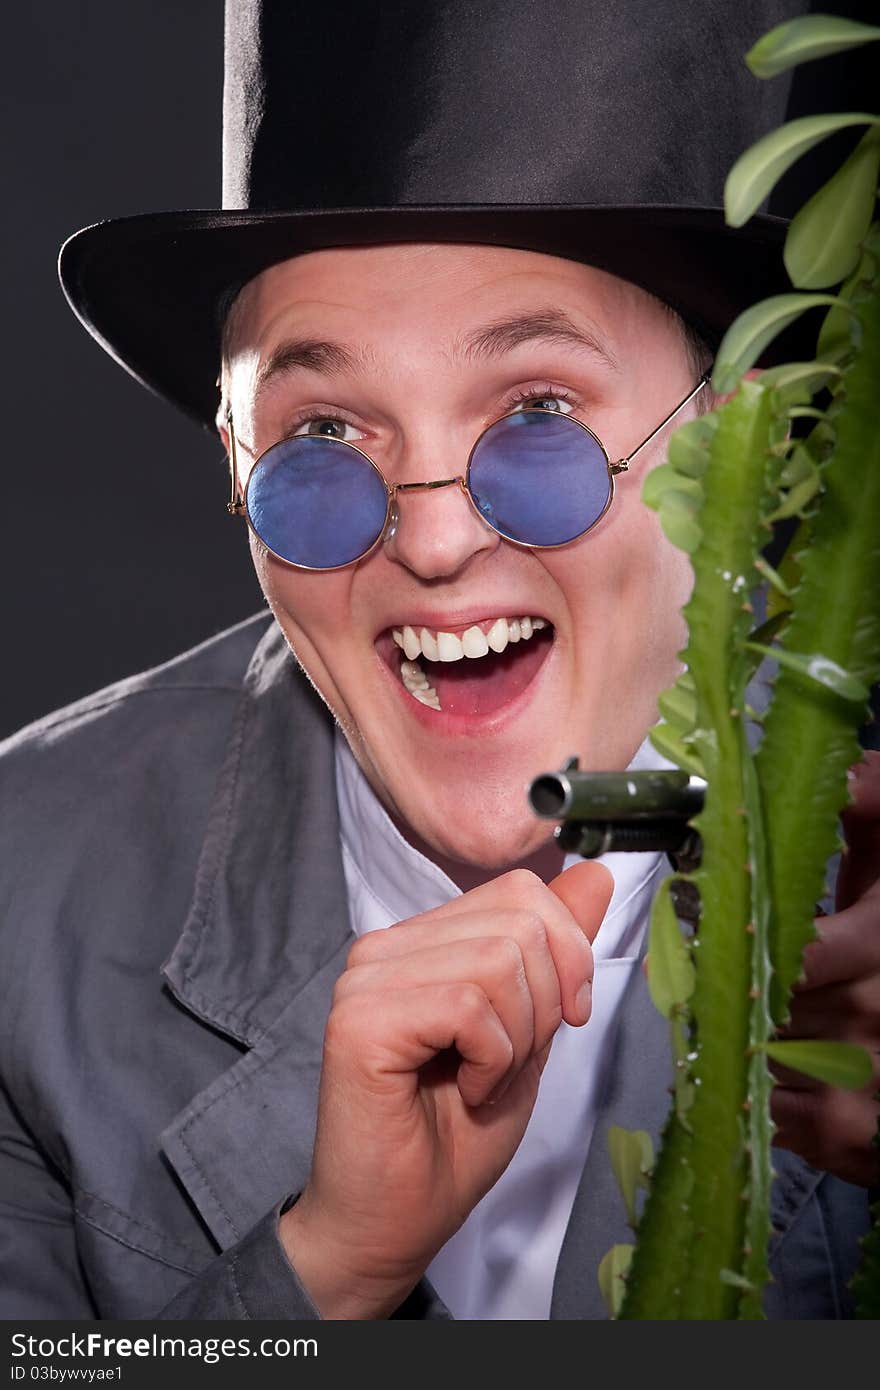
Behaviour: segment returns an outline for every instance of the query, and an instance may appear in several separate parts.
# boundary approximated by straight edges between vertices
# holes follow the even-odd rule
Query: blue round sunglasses
[[[244,516],[257,537],[277,559],[297,568],[322,571],[340,569],[368,555],[398,524],[397,494],[459,485],[482,520],[508,541],[529,548],[556,548],[579,538],[595,526],[612,504],[615,475],[627,470],[631,462],[709,382],[711,370],[631,453],[613,464],[603,444],[588,426],[568,415],[541,407],[521,408],[494,421],[479,435],[470,452],[465,475],[432,481],[389,484],[374,461],[354,444],[324,436],[298,435],[278,441],[257,457],[242,495],[238,476],[236,442],[231,409],[227,415],[230,441],[231,515]]]

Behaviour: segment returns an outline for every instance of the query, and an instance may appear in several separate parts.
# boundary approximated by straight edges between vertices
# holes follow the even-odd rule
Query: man
[[[227,297],[218,424],[231,460],[233,510],[248,515],[254,563],[273,616],[51,720],[20,738],[5,760],[12,793],[21,795],[12,908],[6,1157],[10,1188],[10,1314],[37,1316],[304,1317],[464,1316],[598,1316],[594,1267],[623,1219],[608,1210],[604,1136],[613,1118],[656,1127],[666,1106],[664,1027],[646,1004],[639,967],[647,905],[665,866],[660,856],[613,856],[614,898],[607,867],[565,862],[522,796],[531,777],[577,751],[587,766],[627,767],[652,756],[645,743],[659,692],[675,676],[690,569],[638,500],[642,476],[663,458],[662,423],[695,411],[704,364],[676,309],[709,321],[733,286],[726,266],[689,291],[674,263],[684,232],[629,208],[594,235],[591,257],[565,255],[564,219],[449,213],[388,217],[259,218],[260,250],[245,254],[246,216],[213,264]],[[825,1176],[782,1158],[777,1315],[824,1316],[839,1313],[875,1167],[868,1143],[876,1109],[866,1093],[832,1123],[802,1092],[779,1111],[786,1144],[823,1160]],[[123,226],[115,244],[97,228],[67,250],[66,286],[90,321],[138,373],[204,415],[206,353],[190,371],[184,346],[133,340],[157,305]],[[799,1017],[823,1012],[837,980],[859,979],[836,1003],[836,1028],[848,1036],[873,1037],[877,960],[846,946],[872,916],[865,894],[816,952],[824,974]],[[582,466],[539,494],[510,486],[511,441],[495,449],[499,428],[564,446]],[[165,315],[173,319],[185,240],[179,225],[160,253]],[[254,76],[253,13],[245,7],[231,25],[230,56]],[[609,244],[642,218],[639,250]],[[635,461],[611,491],[605,459]],[[809,1266],[810,1251],[828,1237],[835,1257]],[[71,824],[71,807],[92,805],[92,824]],[[706,255],[714,234],[704,226],[691,246]],[[603,219],[579,217],[581,240]],[[245,163],[258,176],[258,134]],[[655,259],[640,270],[649,228]],[[122,261],[137,269],[120,294]]]

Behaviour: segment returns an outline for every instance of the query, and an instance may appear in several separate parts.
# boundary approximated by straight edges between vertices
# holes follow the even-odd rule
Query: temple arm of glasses
[[[611,466],[612,473],[618,473],[627,470],[631,462],[689,403],[711,381],[712,367],[710,366],[695,387],[636,448],[627,456],[619,460]]]
[[[230,516],[245,516],[245,505],[240,495],[240,488],[238,478],[235,434],[233,425],[232,410],[227,411],[226,421],[229,439],[230,500],[227,504],[227,510]]]

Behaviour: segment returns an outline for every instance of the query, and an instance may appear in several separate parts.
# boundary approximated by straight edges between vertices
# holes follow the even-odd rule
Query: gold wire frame
[[[238,476],[236,438],[231,408],[226,417],[230,440],[229,461],[231,490],[227,510],[230,515],[244,517],[250,529],[268,552],[281,562],[293,568],[321,573],[343,569],[367,557],[380,543],[387,533],[390,519],[397,519],[397,493],[431,490],[458,485],[465,494],[474,512],[484,524],[508,542],[524,549],[542,550],[559,549],[571,544],[590,532],[608,512],[614,497],[614,479],[617,474],[627,471],[632,461],[711,380],[711,367],[704,374],[698,383],[636,448],[613,464],[603,442],[584,422],[540,407],[529,407],[509,412],[489,424],[478,436],[470,450],[465,474],[446,479],[390,484],[374,460],[356,445],[344,440],[325,440],[357,453],[378,475],[386,492],[386,512],[380,531],[371,545],[351,559],[335,566],[317,566],[301,564],[281,555],[266,543],[253,524],[247,506],[248,491],[259,466],[273,451],[293,438],[308,438],[316,436],[292,436],[272,444],[256,458],[242,494]],[[471,466],[476,451],[487,434],[503,421],[519,414],[540,414],[568,420],[589,435],[602,454],[608,474],[609,490],[604,509],[586,528],[564,541],[556,543],[541,543],[522,541],[510,535],[488,520],[477,505],[469,485]]]

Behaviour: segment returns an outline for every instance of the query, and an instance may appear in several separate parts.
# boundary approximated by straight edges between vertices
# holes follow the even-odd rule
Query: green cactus
[[[829,861],[838,843],[837,819],[847,800],[846,770],[859,756],[857,731],[865,716],[869,685],[880,677],[880,437],[876,392],[880,381],[880,227],[872,223],[880,158],[880,118],[862,113],[797,120],[768,135],[740,159],[727,180],[727,221],[745,222],[794,159],[843,125],[866,125],[867,131],[840,170],[795,216],[786,238],[785,263],[795,291],[752,307],[731,327],[719,351],[712,384],[729,402],[675,432],[666,464],[647,476],[644,497],[657,510],[668,537],[691,555],[695,580],[687,618],[686,672],[659,701],[663,721],[651,734],[658,749],[708,782],[705,805],[696,822],[703,843],[702,866],[689,877],[700,893],[700,921],[694,937],[684,936],[666,890],[654,902],[649,953],[649,982],[655,1003],[670,1020],[676,1069],[675,1096],[654,1169],[617,1163],[635,1225],[634,1177],[651,1189],[637,1225],[636,1248],[614,1247],[601,1273],[616,1316],[641,1319],[760,1318],[770,1232],[771,1139],[769,1058],[839,1085],[866,1086],[872,1065],[861,1049],[838,1043],[778,1041],[774,1030],[785,1021]],[[818,14],[794,21],[764,36],[746,60],[763,77],[806,60],[880,39],[880,29]],[[777,332],[817,304],[827,309],[813,362],[792,364],[742,379]],[[746,686],[759,661],[767,656],[779,666],[757,754],[747,739]],[[880,1233],[874,1228],[855,1286],[861,1316],[875,1316],[880,1300]],[[775,520],[801,517],[794,540],[776,571],[760,555]],[[752,597],[761,589],[769,620],[752,632]]]

